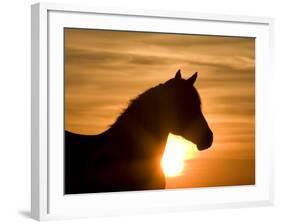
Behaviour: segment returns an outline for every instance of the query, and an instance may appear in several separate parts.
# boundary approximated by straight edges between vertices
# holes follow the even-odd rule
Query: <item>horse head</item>
[[[213,141],[213,134],[202,112],[201,107],[201,102],[200,97],[197,91],[194,86],[194,84],[197,78],[197,72],[187,79],[182,78],[180,70],[179,69],[174,78],[169,80],[163,84],[163,88],[166,93],[165,98],[163,98],[162,107],[165,114],[164,122],[166,130],[176,135],[180,135],[196,144],[198,149],[202,150],[206,149],[210,147]]]

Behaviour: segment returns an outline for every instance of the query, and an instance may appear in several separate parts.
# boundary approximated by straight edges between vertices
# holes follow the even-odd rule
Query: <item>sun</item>
[[[194,158],[198,152],[197,147],[196,145],[180,136],[174,135],[170,133],[168,137],[163,157],[162,158],[161,165],[166,177],[172,177],[181,175],[184,169],[186,159],[187,160],[189,160]]]

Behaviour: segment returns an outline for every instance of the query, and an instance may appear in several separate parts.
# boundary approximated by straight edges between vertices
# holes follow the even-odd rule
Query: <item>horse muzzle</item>
[[[209,132],[204,136],[203,136],[201,141],[198,142],[197,146],[198,150],[202,151],[203,150],[207,149],[212,145],[213,141],[213,134],[211,130],[210,132]]]

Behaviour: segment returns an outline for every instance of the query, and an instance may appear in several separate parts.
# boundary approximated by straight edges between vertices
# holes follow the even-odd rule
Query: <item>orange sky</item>
[[[173,77],[176,71],[180,68],[183,74],[187,77],[197,71],[199,75],[195,85],[201,97],[203,113],[207,120],[214,134],[214,142],[211,148],[200,153],[195,159],[187,161],[183,175],[167,179],[167,188],[255,184],[255,65],[255,39],[249,38],[188,35],[106,31],[75,29],[65,29],[65,126],[67,130],[78,133],[89,134],[97,134],[107,129],[127,106],[129,101],[144,91]]]

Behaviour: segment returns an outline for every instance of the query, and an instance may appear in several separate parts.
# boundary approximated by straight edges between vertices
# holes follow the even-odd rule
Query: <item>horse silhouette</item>
[[[85,135],[77,134],[65,131],[65,194],[108,192],[165,189],[165,177],[161,167],[161,160],[163,155],[168,134],[172,133],[176,135],[180,135],[196,144],[198,149],[202,150],[211,146],[213,139],[213,135],[201,111],[201,103],[199,94],[193,85],[197,77],[197,73],[188,79],[183,79],[179,70],[173,78],[164,83],[150,89],[141,94],[129,104],[128,108],[119,116],[114,124],[106,131],[98,135]]]

